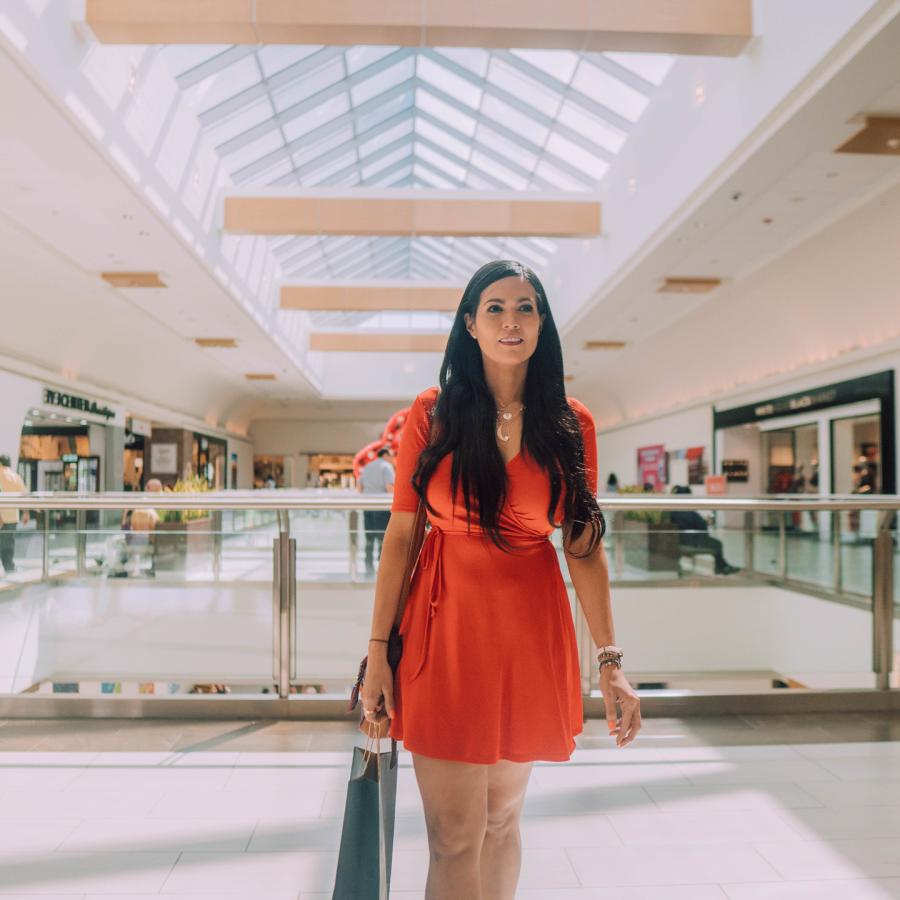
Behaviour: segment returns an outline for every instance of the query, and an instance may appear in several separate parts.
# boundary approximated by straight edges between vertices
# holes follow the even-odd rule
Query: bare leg
[[[488,800],[487,823],[480,864],[482,897],[486,900],[514,900],[521,867],[521,837],[519,829],[519,820],[533,763],[518,763],[502,760],[488,767]]]
[[[430,859],[425,900],[495,900],[491,896],[481,894],[479,860],[486,829],[488,782],[488,766],[435,759],[412,753],[417,780],[424,806],[428,836]]]

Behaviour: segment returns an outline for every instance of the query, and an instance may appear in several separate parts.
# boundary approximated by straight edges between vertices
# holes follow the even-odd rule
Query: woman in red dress
[[[534,760],[568,761],[582,727],[582,702],[576,638],[567,594],[550,534],[561,526],[570,576],[599,653],[601,686],[610,730],[619,748],[631,743],[641,726],[638,698],[621,670],[621,651],[615,645],[602,515],[597,504],[597,450],[593,418],[581,403],[565,396],[560,342],[543,287],[532,270],[514,261],[492,261],[478,270],[466,287],[452,327],[437,387],[416,396],[401,437],[392,510],[377,580],[367,675],[361,694],[365,717],[374,723],[390,717],[390,734],[411,751],[425,812],[430,854],[426,900],[513,900],[521,864],[519,817]],[[419,497],[425,498],[430,528],[420,553],[402,622],[403,655],[395,676],[387,662],[386,643],[396,612]]]

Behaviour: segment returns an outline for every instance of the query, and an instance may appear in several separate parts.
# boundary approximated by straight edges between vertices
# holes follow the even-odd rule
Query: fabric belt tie
[[[443,544],[446,536],[468,537],[483,540],[482,532],[446,532],[433,524],[422,546],[417,564],[416,573],[421,572],[420,578],[424,583],[423,589],[428,599],[428,609],[419,661],[415,671],[408,677],[411,682],[421,674],[428,657],[433,621],[436,615],[442,590]],[[549,542],[549,537],[523,537],[507,534],[503,535],[513,547],[536,547]]]

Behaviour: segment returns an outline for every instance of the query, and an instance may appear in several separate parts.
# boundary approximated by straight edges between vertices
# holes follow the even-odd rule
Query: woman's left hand
[[[611,735],[616,734],[616,747],[624,747],[633,741],[641,727],[640,700],[620,668],[610,665],[605,665],[600,668],[600,688],[604,701],[607,720]],[[617,701],[621,707],[622,715],[620,719],[616,715],[616,705]]]

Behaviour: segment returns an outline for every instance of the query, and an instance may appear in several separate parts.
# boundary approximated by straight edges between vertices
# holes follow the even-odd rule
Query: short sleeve
[[[568,403],[575,413],[580,425],[584,447],[585,466],[587,479],[587,485],[592,495],[596,496],[598,485],[598,458],[596,428],[592,414],[581,402],[569,396]]]
[[[433,388],[420,394],[414,399],[400,435],[396,464],[395,483],[391,512],[417,512],[419,497],[412,484],[412,478],[417,466],[419,456],[429,441],[431,426],[430,413],[437,398],[437,388]]]

